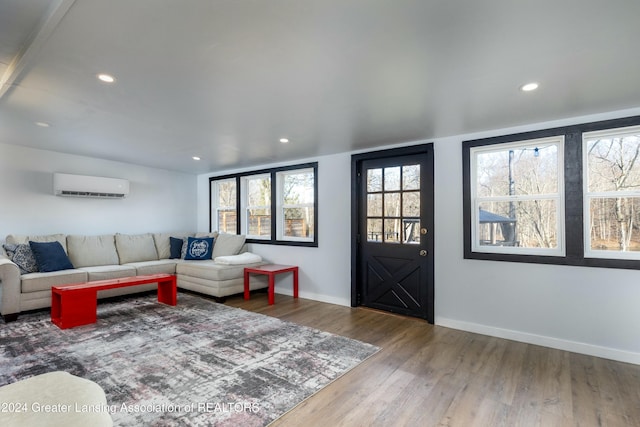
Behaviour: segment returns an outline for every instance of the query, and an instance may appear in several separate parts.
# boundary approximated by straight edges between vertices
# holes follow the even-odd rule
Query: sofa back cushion
[[[117,233],[115,236],[115,243],[120,262],[120,264],[135,262],[158,260],[158,255],[154,241],[153,235],[149,233],[134,235],[121,234]]]
[[[217,258],[215,257],[222,256],[237,255],[242,249],[245,243],[246,235],[235,235],[223,233],[220,233],[215,240],[213,250],[212,258]]]
[[[68,253],[66,238],[66,234],[54,234],[50,235],[35,235],[31,236],[23,235],[8,235],[6,238],[6,244],[24,244],[29,245],[29,241],[42,242],[52,242],[56,241],[60,243],[64,250]]]
[[[67,246],[70,260],[76,268],[93,266],[110,265],[119,265],[119,259],[115,244],[115,239],[114,235],[87,236],[79,235],[69,235],[67,238]]]

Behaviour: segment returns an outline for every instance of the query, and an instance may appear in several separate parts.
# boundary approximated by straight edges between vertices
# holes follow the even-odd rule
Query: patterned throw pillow
[[[212,257],[212,252],[213,248],[214,238],[197,238],[189,237],[187,243],[187,248],[184,260],[210,260]]]
[[[32,250],[28,244],[5,244],[3,246],[10,260],[14,262],[19,268],[21,274],[25,274],[29,273],[38,272],[38,266]]]

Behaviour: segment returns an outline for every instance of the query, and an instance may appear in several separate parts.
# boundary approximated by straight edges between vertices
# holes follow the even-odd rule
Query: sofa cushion
[[[92,266],[79,268],[79,270],[86,272],[88,276],[88,280],[91,281],[113,279],[136,276],[136,267],[129,265],[119,265]]]
[[[153,234],[154,242],[155,243],[158,256],[158,259],[170,259],[170,237],[175,237],[183,239],[186,239],[186,237],[195,235],[193,233],[183,232],[173,232],[171,233],[157,233]]]
[[[114,235],[87,236],[79,235],[71,235],[67,237],[67,244],[69,256],[71,261],[76,268],[92,266],[113,265],[119,264],[119,258],[116,249]]]
[[[74,268],[62,246],[58,241],[48,242],[38,242],[30,241],[29,244],[38,265],[38,270],[41,272],[51,272],[70,269]]]
[[[180,261],[176,266],[176,273],[179,275],[185,275],[214,281],[236,279],[244,276],[244,267],[248,265],[218,265],[211,260],[209,261]],[[253,265],[260,265],[260,263],[256,264],[250,264]]]
[[[210,237],[198,238],[193,237],[189,237],[187,241],[187,248],[184,259],[187,260],[210,260],[212,257],[212,251],[214,244],[214,238]]]
[[[120,264],[124,264],[134,262],[158,260],[158,255],[152,234],[148,233],[146,234],[130,235],[117,233],[115,236],[115,243],[120,262]]]
[[[216,239],[213,250],[212,257],[213,258],[220,256],[236,255],[240,252],[245,242],[246,236],[244,235],[234,235],[232,234],[220,233]]]
[[[22,235],[8,235],[6,238],[6,244],[27,244],[31,241],[40,242],[51,242],[56,241],[60,243],[67,254],[68,252],[65,234],[54,234],[50,235],[36,235],[32,236]]]
[[[165,260],[148,261],[138,262],[127,264],[125,265],[133,267],[136,269],[136,275],[141,275],[162,274],[160,273],[169,274],[175,274],[176,266],[176,261],[172,260],[164,259]]]
[[[33,273],[38,271],[38,265],[29,244],[6,244],[2,246],[4,248],[8,258],[18,266],[21,274]]]
[[[62,270],[54,272],[43,273],[38,272],[21,275],[21,290],[22,294],[34,292],[50,290],[51,286],[56,286],[68,284],[86,282],[88,277],[88,273],[77,269],[75,270]]]

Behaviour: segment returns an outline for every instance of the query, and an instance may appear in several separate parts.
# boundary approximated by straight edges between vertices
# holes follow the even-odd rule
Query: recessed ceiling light
[[[104,73],[100,73],[102,74],[98,74],[97,77],[100,81],[107,83],[111,83],[115,82],[115,78],[112,75]]]
[[[536,90],[539,86],[539,84],[535,82],[533,82],[522,85],[520,88],[521,91],[527,92]]]
[[[45,122],[42,122],[38,121],[40,122],[35,122],[35,126],[36,124],[37,126],[46,128],[50,127],[50,124]]]
[[[202,160],[201,159],[201,158],[197,156],[193,156],[192,159],[196,161]]]
[[[279,141],[284,144],[289,142],[289,139],[285,138],[281,138]]]

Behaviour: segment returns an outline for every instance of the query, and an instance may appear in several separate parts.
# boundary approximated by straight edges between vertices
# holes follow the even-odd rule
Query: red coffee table
[[[269,305],[274,304],[274,293],[275,275],[288,272],[293,272],[293,293],[294,298],[298,298],[298,274],[299,270],[298,266],[294,266],[273,264],[268,264],[256,267],[245,267],[244,272],[244,299],[246,300],[250,299],[249,275],[250,273],[259,274],[264,274],[268,276],[268,297]]]
[[[177,302],[177,295],[176,276],[169,274],[154,274],[148,275],[86,282],[52,287],[51,321],[62,329],[94,323],[97,321],[97,291],[123,287],[135,286],[158,282],[158,301],[165,304],[175,306]]]

